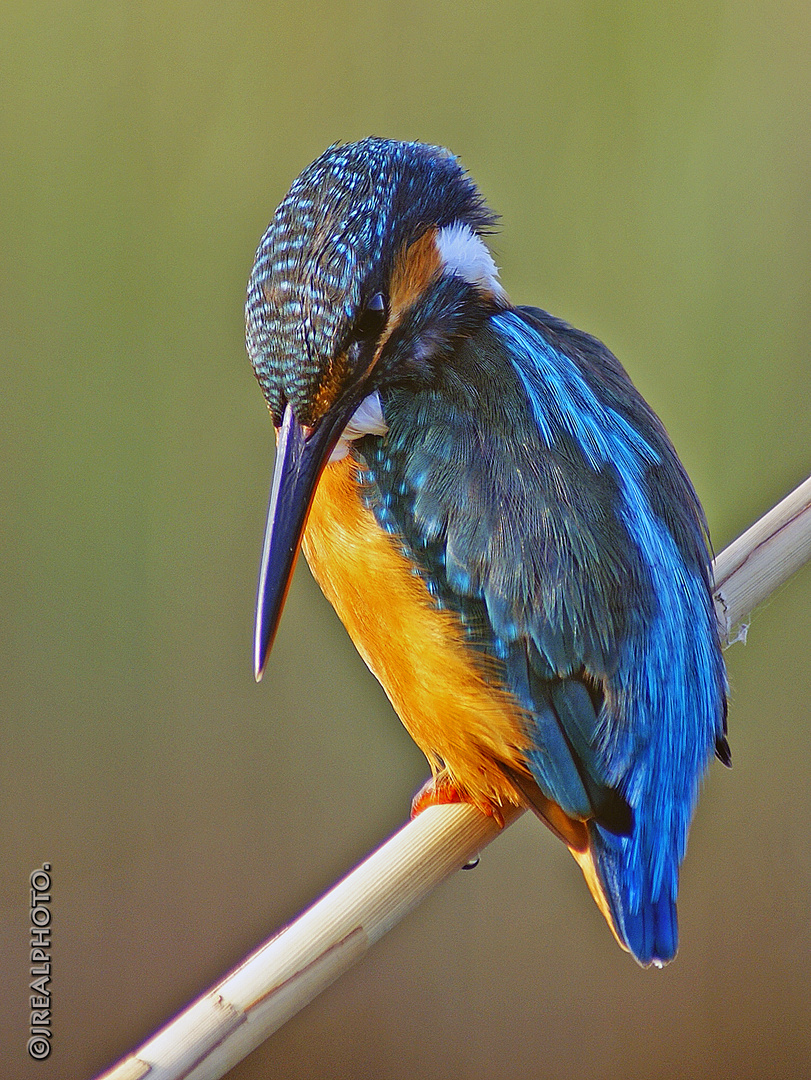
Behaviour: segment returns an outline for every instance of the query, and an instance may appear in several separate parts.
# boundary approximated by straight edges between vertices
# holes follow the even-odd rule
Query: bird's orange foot
[[[421,787],[412,800],[411,809],[411,818],[414,818],[428,807],[434,805],[461,803],[468,803],[475,806],[483,813],[493,818],[501,828],[504,824],[504,818],[498,806],[488,801],[478,802],[459,789],[445,773],[431,778]]]

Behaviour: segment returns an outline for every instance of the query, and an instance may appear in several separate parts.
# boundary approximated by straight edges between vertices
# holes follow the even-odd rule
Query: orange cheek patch
[[[398,325],[406,311],[416,303],[431,283],[440,275],[442,267],[441,259],[435,243],[436,229],[431,229],[406,249],[400,252],[396,260],[391,279],[389,299],[390,307],[389,332]]]
[[[345,353],[341,353],[331,361],[319,384],[309,410],[310,416],[313,423],[325,415],[336,401],[347,382],[349,365]]]

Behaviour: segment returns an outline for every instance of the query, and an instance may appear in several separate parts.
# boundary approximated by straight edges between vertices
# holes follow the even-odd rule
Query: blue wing
[[[642,963],[668,961],[676,951],[676,883],[700,779],[715,744],[724,757],[725,679],[710,594],[706,532],[698,500],[660,422],[636,392],[617,360],[600,343],[533,308],[499,312],[444,357],[430,382],[382,391],[388,436],[364,439],[358,446],[366,464],[367,496],[382,526],[401,534],[438,602],[458,612],[473,647],[479,649],[526,710],[533,746],[526,761],[541,791],[572,818],[586,822],[593,859],[617,934]]]

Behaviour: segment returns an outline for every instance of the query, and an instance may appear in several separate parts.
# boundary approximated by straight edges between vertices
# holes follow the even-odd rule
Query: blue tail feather
[[[677,877],[677,860],[673,859],[670,874],[666,874],[657,895],[653,894],[651,874],[640,873],[634,862],[639,856],[637,845],[632,840],[611,834],[592,821],[589,825],[589,836],[594,860],[617,935],[642,966],[661,966],[674,959],[678,946],[678,921],[676,901]]]

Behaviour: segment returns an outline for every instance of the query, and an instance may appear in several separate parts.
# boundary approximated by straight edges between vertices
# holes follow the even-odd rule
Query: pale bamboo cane
[[[330,984],[437,885],[476,856],[501,831],[494,822],[469,805],[430,806],[383,845],[324,896],[139,1048],[98,1080],[217,1080]],[[716,609],[727,642],[744,639],[748,614],[811,557],[811,477],[720,554],[714,564]],[[515,809],[504,824],[510,825],[523,812]]]

